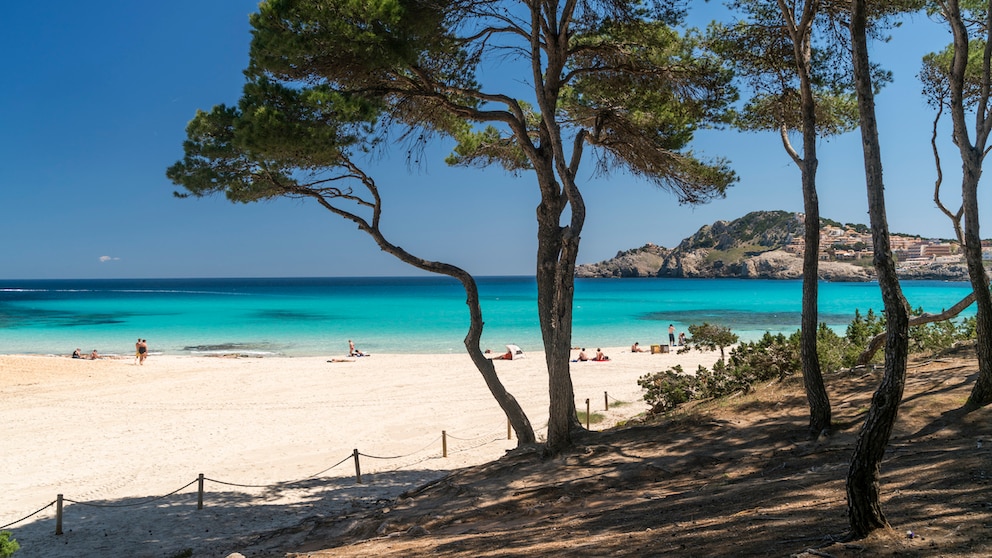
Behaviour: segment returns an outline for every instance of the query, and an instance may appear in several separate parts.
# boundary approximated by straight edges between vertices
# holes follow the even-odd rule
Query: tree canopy
[[[538,310],[546,352],[552,398],[548,442],[553,451],[570,445],[570,430],[578,427],[568,369],[574,268],[586,209],[576,177],[587,146],[595,149],[599,172],[621,169],[672,191],[681,202],[698,203],[721,195],[737,179],[725,160],[702,158],[686,148],[698,128],[725,122],[727,105],[736,98],[728,70],[717,57],[707,53],[693,34],[675,31],[683,15],[680,3],[600,2],[535,3],[493,0],[480,2],[385,0],[370,3],[347,0],[267,0],[251,18],[252,38],[245,93],[237,109],[221,106],[197,116],[190,128],[186,159],[170,170],[170,178],[180,178],[191,196],[223,191],[232,201],[251,201],[276,196],[312,196],[334,212],[361,224],[356,215],[326,201],[330,198],[372,211],[371,224],[377,225],[377,201],[364,201],[342,184],[346,178],[370,178],[355,165],[352,153],[389,147],[395,138],[421,145],[438,137],[455,142],[448,163],[467,166],[498,165],[511,172],[533,172],[542,198],[538,211]],[[495,65],[507,66],[517,79],[492,78]]]

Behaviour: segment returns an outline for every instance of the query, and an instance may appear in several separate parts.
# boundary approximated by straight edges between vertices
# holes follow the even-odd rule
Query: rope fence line
[[[354,460],[356,471],[356,483],[362,484],[359,456],[363,456],[369,459],[388,460],[404,459],[426,451],[439,440],[444,440],[444,433],[422,448],[408,454],[393,456],[379,456],[361,453],[357,448],[348,456],[319,472],[299,480],[278,482],[266,485],[238,483],[210,478],[201,473],[197,478],[174,490],[165,494],[145,499],[139,502],[124,504],[102,504],[65,498],[63,494],[58,494],[56,499],[35,511],[21,518],[1,526],[0,529],[5,529],[26,521],[53,506],[56,506],[56,522],[55,535],[63,535],[63,507],[65,503],[96,508],[121,508],[142,506],[174,495],[194,484],[198,484],[198,500],[197,509],[203,509],[204,489],[205,481],[221,485],[242,488],[271,488],[281,486],[289,486],[316,478],[350,460]],[[392,472],[438,457],[428,455],[416,461],[391,470],[380,470],[376,474]],[[459,451],[466,451],[502,440],[502,437],[491,438],[487,441]],[[470,441],[479,439],[483,437],[465,439]],[[443,457],[447,457],[445,448]],[[509,434],[506,439],[510,439]]]
[[[149,498],[140,502],[125,504],[98,504],[90,502],[85,502],[68,499],[63,498],[62,502],[92,507],[101,508],[116,508],[135,507],[140,506],[169,497],[190,486],[198,481],[194,480],[179,488],[173,491],[163,495]]]
[[[34,512],[20,519],[2,526],[0,526],[0,530],[5,529],[11,526],[24,521],[28,519],[50,507],[56,504],[57,500],[53,500],[53,501]]]
[[[66,499],[63,494],[58,494],[56,499],[35,511],[19,519],[1,526],[0,529],[5,529],[23,522],[54,506],[56,507],[56,535],[63,535],[63,505],[66,503],[97,508],[121,508],[142,506],[174,495],[196,483],[198,496],[197,509],[203,509],[204,489],[205,482],[211,482],[219,485],[243,488],[272,488],[282,486],[290,486],[314,479],[343,464],[350,459],[354,461],[356,484],[362,484],[360,457],[387,461],[405,459],[426,451],[440,439],[442,446],[442,458],[447,458],[449,454],[447,442],[448,438],[464,442],[479,442],[450,452],[457,453],[473,450],[489,444],[512,439],[512,427],[508,419],[505,438],[502,433],[486,434],[470,438],[465,438],[449,435],[446,431],[419,450],[404,455],[390,456],[379,456],[362,453],[356,447],[351,454],[332,465],[312,475],[296,480],[261,485],[229,482],[206,477],[201,472],[196,479],[168,493],[130,504],[104,504]],[[439,457],[427,455],[419,459],[395,468],[376,471],[377,474],[394,472]],[[611,397],[604,390],[604,408],[608,410]],[[586,398],[587,420],[587,430],[589,427],[588,420],[590,400]],[[623,402],[615,398],[612,398],[615,402]]]

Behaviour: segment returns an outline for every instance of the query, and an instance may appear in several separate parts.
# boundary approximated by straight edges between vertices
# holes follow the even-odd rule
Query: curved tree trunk
[[[975,293],[972,292],[960,301],[950,308],[938,314],[926,314],[919,316],[912,317],[908,324],[910,327],[915,326],[952,319],[958,315],[975,301]],[[887,336],[887,330],[872,338],[868,345],[858,357],[856,365],[861,366],[867,365],[873,357],[882,346]]]
[[[470,328],[464,340],[464,344],[471,359],[482,376],[491,393],[506,415],[518,439],[518,446],[536,443],[536,438],[532,425],[519,403],[505,388],[499,379],[492,360],[486,358],[480,347],[481,336],[484,325],[477,285],[471,274],[453,265],[423,260],[411,255],[401,248],[391,244],[376,230],[372,235],[381,249],[407,263],[426,271],[450,276],[460,281],[466,293],[466,300],[470,313]]]
[[[486,358],[480,347],[481,336],[484,325],[477,285],[471,274],[453,265],[423,260],[409,254],[404,250],[387,242],[377,231],[372,235],[383,250],[407,263],[426,271],[447,275],[460,281],[466,293],[466,303],[469,308],[471,320],[469,330],[464,340],[464,344],[471,359],[482,376],[491,393],[506,415],[518,439],[518,445],[532,444],[536,442],[536,437],[530,421],[517,401],[505,388],[499,379],[492,360]]]
[[[371,222],[357,215],[340,208],[331,203],[318,192],[307,189],[295,193],[312,197],[326,209],[357,224],[359,229],[369,234],[380,248],[403,262],[428,272],[446,275],[456,279],[461,283],[466,294],[466,301],[470,314],[470,326],[464,341],[467,352],[486,383],[491,393],[506,415],[517,437],[518,446],[536,443],[536,438],[532,425],[519,403],[505,388],[499,379],[493,363],[481,350],[480,341],[484,325],[477,285],[471,274],[457,266],[423,259],[411,254],[404,249],[389,242],[379,229],[379,219],[381,212],[381,202],[377,187],[372,179],[347,159],[340,163],[350,170],[366,187],[373,198],[372,202],[364,203],[374,210]]]
[[[846,483],[851,534],[859,539],[877,529],[889,527],[881,508],[879,478],[881,462],[892,431],[904,390],[908,352],[908,333],[909,311],[901,290],[890,248],[884,201],[884,186],[867,46],[866,27],[866,0],[853,0],[851,24],[852,52],[863,142],[869,211],[873,239],[874,259],[888,324],[884,377],[872,399],[872,403],[857,440]]]

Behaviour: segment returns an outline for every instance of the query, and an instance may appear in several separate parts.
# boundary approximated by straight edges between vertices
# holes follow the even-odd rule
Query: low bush
[[[8,558],[14,554],[20,547],[19,543],[15,539],[11,538],[11,531],[0,531],[0,558]]]
[[[710,370],[701,365],[694,375],[689,375],[679,366],[642,376],[637,383],[645,390],[644,399],[651,406],[650,413],[663,413],[693,399],[722,397],[739,392],[748,393],[757,383],[775,379],[781,380],[789,376],[802,373],[802,366],[799,330],[791,335],[765,333],[758,341],[740,343],[733,349],[725,363],[722,350],[736,341],[737,337],[728,328],[704,324],[700,326],[689,325],[689,331],[694,335],[679,353],[691,350],[721,350],[721,357]],[[858,358],[875,336],[885,331],[885,320],[870,310],[864,316],[857,310],[843,337],[821,323],[817,332],[817,351],[822,372],[830,372],[855,366]],[[910,349],[912,353],[937,354],[964,340],[975,339],[975,318],[927,323],[910,328]],[[873,358],[877,361],[884,357],[879,354]],[[923,311],[919,309],[913,312],[918,316]]]

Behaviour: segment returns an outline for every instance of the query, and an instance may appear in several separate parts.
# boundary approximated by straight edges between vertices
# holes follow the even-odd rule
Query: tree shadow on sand
[[[285,549],[320,556],[444,556],[448,557],[497,556],[531,557],[568,555],[599,556],[862,556],[897,553],[901,556],[987,556],[992,550],[986,527],[992,520],[992,451],[974,440],[992,435],[992,408],[971,413],[968,426],[928,434],[924,428],[959,399],[968,386],[963,376],[951,379],[937,371],[918,371],[882,466],[883,507],[897,538],[879,547],[870,542],[840,543],[848,530],[845,483],[855,440],[878,378],[871,374],[836,374],[829,376],[838,405],[836,421],[852,425],[823,440],[806,439],[808,418],[798,382],[767,400],[759,396],[732,402],[715,402],[690,413],[647,424],[582,436],[575,450],[550,460],[541,458],[539,451],[515,450],[496,462],[458,471],[358,519],[324,521],[314,526],[304,545],[294,543]]]
[[[157,497],[153,495],[81,502],[73,502],[69,493],[63,509],[62,535],[56,535],[55,505],[9,529],[22,548],[17,553],[18,558],[50,558],[88,556],[171,557],[191,548],[194,556],[223,556],[249,548],[262,549],[270,533],[280,533],[280,544],[293,540],[292,533],[315,521],[342,517],[373,507],[443,475],[444,471],[426,469],[363,474],[361,485],[352,477],[317,478],[299,482],[257,487],[230,486],[208,480],[204,484],[203,509],[198,509],[197,482],[172,495]]]

